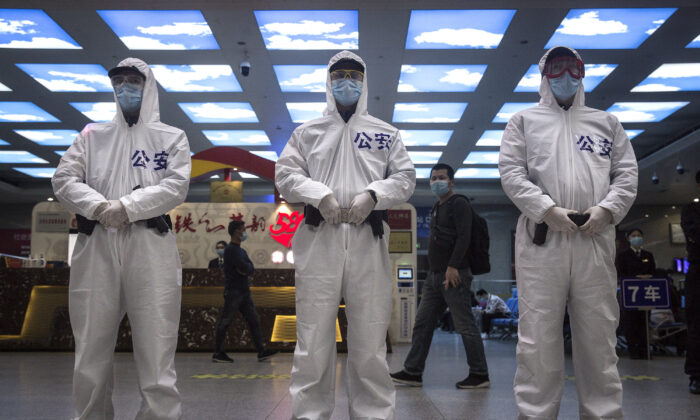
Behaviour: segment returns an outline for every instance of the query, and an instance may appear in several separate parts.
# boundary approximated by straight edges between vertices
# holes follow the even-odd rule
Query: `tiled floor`
[[[235,364],[212,364],[208,353],[179,353],[176,358],[179,388],[183,397],[183,418],[190,419],[288,420],[291,416],[288,388],[292,357],[289,353],[279,355],[267,362],[258,363],[253,354],[233,354]],[[468,375],[464,352],[458,335],[437,332],[428,361],[422,388],[397,387],[396,420],[469,419],[488,420],[516,419],[516,409],[512,389],[512,382],[515,370],[515,341],[485,340],[492,387],[486,390],[457,390],[453,384]],[[0,419],[69,419],[72,413],[71,398],[72,353],[0,353]],[[669,356],[647,361],[621,359],[619,365],[620,375],[636,377],[624,381],[624,409],[627,420],[700,419],[700,396],[689,394],[687,377],[683,373],[683,359]],[[120,353],[116,355],[117,375],[114,394],[116,417],[120,419],[133,419],[140,403],[133,362],[130,353]],[[332,419],[348,419],[348,406],[344,383],[344,358],[342,354],[338,360],[338,377],[336,407]],[[567,378],[559,419],[577,419],[577,402],[574,381]],[[408,345],[397,345],[388,358],[391,371],[400,370]],[[573,375],[570,360],[567,356],[567,374]]]

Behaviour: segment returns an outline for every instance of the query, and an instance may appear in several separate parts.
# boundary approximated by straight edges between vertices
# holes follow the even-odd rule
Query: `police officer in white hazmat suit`
[[[138,59],[127,58],[109,73],[115,92],[117,112],[112,122],[88,124],[62,158],[52,180],[54,192],[59,201],[79,218],[80,233],[73,253],[69,291],[69,309],[76,349],[73,386],[76,419],[112,419],[114,415],[111,392],[113,383],[113,354],[120,322],[126,312],[131,326],[134,356],[142,400],[136,419],[178,419],[181,415],[181,401],[176,385],[174,362],[180,314],[181,288],[181,266],[174,235],[163,215],[182,202],[188,191],[190,172],[190,153],[187,139],[183,131],[160,122],[157,88],[153,74],[147,64]]]
[[[291,377],[290,391],[294,419],[329,419],[333,411],[336,365],[335,322],[341,297],[346,303],[348,356],[347,368],[350,415],[351,419],[393,419],[396,393],[389,376],[385,341],[392,308],[391,265],[388,252],[389,227],[382,219],[383,211],[404,202],[412,195],[415,185],[415,170],[402,142],[398,129],[367,114],[367,75],[365,63],[355,54],[344,50],[330,60],[324,116],[301,125],[295,130],[276,164],[276,186],[287,201],[305,203],[306,222],[296,233],[293,241],[296,275],[297,342]]]
[[[637,188],[637,163],[629,140],[617,118],[611,114],[584,106],[584,66],[577,52],[567,47],[554,47],[543,56],[539,65],[542,75],[539,105],[517,113],[511,118],[504,132],[500,150],[499,169],[504,190],[522,213],[518,221],[515,247],[517,286],[519,290],[519,336],[514,390],[520,419],[556,419],[562,397],[564,376],[564,356],[562,326],[566,308],[570,317],[573,345],[573,360],[581,419],[622,419],[622,388],[616,365],[618,359],[615,350],[619,310],[616,298],[615,242],[615,225],[623,219],[635,199]],[[535,233],[546,226],[548,230],[543,245],[534,245]]]

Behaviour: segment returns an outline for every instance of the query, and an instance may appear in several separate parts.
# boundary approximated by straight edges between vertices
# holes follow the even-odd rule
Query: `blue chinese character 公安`
[[[372,141],[371,137],[364,132],[360,132],[362,133],[358,133],[353,141],[354,143],[358,144],[358,149],[361,149],[366,148],[371,150],[371,146],[370,142]]]
[[[589,136],[581,136],[579,140],[578,140],[576,144],[580,146],[579,150],[584,151],[591,153],[595,152],[594,151],[592,147],[594,144],[591,140]]]
[[[132,162],[132,167],[140,167],[147,168],[147,163],[151,161],[150,160],[144,150],[136,150],[132,156],[131,158]]]
[[[159,152],[161,153],[156,153],[154,157],[154,164],[156,165],[153,170],[157,171],[163,169],[167,169],[167,161],[168,153],[164,151]]]
[[[599,155],[602,156],[606,157],[611,158],[610,154],[612,150],[612,143],[608,140],[604,138],[603,139],[599,139],[599,146],[601,151],[600,151]]]
[[[378,149],[379,151],[385,148],[389,150],[392,142],[391,139],[390,141],[391,135],[383,133],[375,133],[375,135],[374,140],[379,144]]]

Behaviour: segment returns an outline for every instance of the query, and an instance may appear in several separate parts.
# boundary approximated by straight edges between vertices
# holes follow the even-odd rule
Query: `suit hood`
[[[137,58],[130,58],[123,59],[116,67],[136,67],[142,74],[146,76],[143,93],[139,119],[139,121],[145,123],[160,122],[158,92],[153,73],[148,65],[143,61]],[[113,120],[114,123],[127,124],[115,92],[114,97],[117,109],[117,112]]]
[[[539,69],[542,76],[539,90],[540,98],[541,96],[540,103],[542,105],[559,107],[558,103],[551,90],[548,78],[543,75],[546,60],[550,53],[557,48],[565,48],[569,50],[579,59],[581,58],[578,52],[571,48],[564,46],[556,46],[549,49],[542,57],[539,62]],[[585,106],[584,82],[582,78],[574,99],[572,106]]]
[[[326,96],[327,106],[324,112],[324,115],[328,115],[337,112],[336,102],[332,92],[330,76],[330,67],[341,59],[351,59],[360,63],[365,69],[362,89],[362,93],[358,101],[355,112],[356,115],[362,115],[367,114],[367,95],[368,97],[367,84],[368,76],[367,67],[364,61],[357,55],[349,51],[344,50],[338,53],[331,58],[328,64],[326,75]]]

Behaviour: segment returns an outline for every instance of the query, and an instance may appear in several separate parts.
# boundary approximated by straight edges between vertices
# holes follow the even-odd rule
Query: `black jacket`
[[[443,204],[437,203],[431,213],[431,234],[429,243],[428,254],[429,265],[432,272],[446,272],[448,266],[458,269],[469,268],[468,253],[471,239],[472,221],[472,207],[465,197],[458,195],[453,195]],[[450,247],[442,246],[435,239],[435,231],[436,227],[442,227],[447,231],[456,232],[456,239]]]
[[[656,267],[654,258],[652,253],[641,248],[639,255],[637,255],[631,247],[617,254],[616,266],[618,274],[618,278],[627,277],[633,277],[639,275],[655,275]]]
[[[254,273],[254,267],[245,250],[240,247],[240,245],[233,243],[229,243],[224,252],[224,270],[226,281],[226,289],[241,289],[246,290],[249,288],[248,277]]]
[[[218,257],[209,261],[208,268],[211,269],[218,269],[223,268],[223,260],[221,264],[220,265],[220,260]]]

